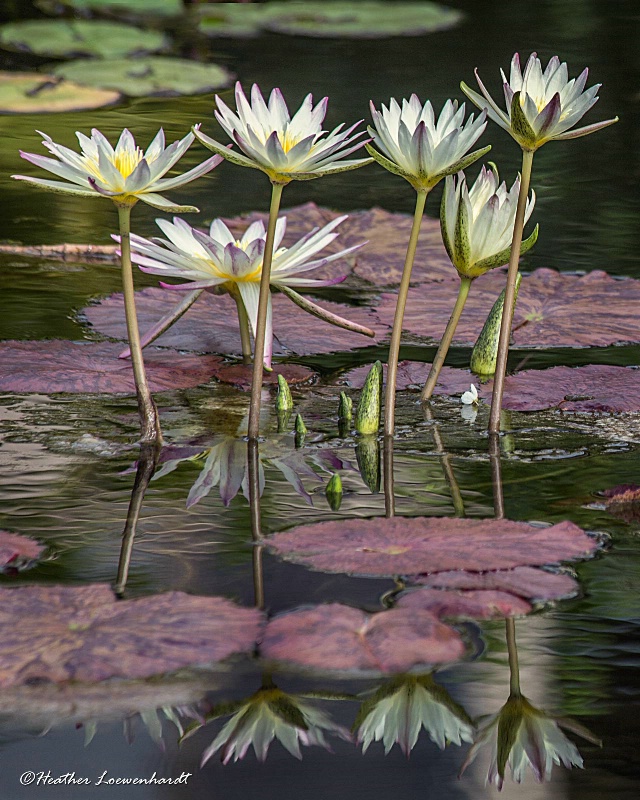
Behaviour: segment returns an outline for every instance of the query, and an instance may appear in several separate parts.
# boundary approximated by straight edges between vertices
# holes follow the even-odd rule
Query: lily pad
[[[281,614],[269,621],[259,648],[264,658],[284,661],[308,668],[351,673],[388,673],[405,672],[415,667],[457,661],[464,653],[464,645],[458,633],[428,612],[397,609],[371,614],[336,603]]]
[[[283,364],[281,365],[273,365],[273,371],[263,373],[263,385],[277,387],[279,373],[284,377],[289,385],[296,385],[310,383],[319,375],[311,369],[298,364]],[[243,391],[247,391],[251,388],[253,369],[251,365],[235,364],[222,364],[214,370],[214,377],[221,382],[230,384]]]
[[[55,75],[86,85],[116,90],[131,97],[193,95],[212,92],[229,85],[234,76],[222,66],[211,63],[203,64],[183,59],[155,56],[135,59],[84,59],[61,65],[52,69]]]
[[[116,103],[121,97],[118,91],[89,88],[60,78],[56,76],[31,73],[0,72],[0,114],[19,113],[46,113],[95,109]]]
[[[109,343],[78,343],[60,340],[46,341],[0,341],[0,391],[39,393],[135,393],[135,388],[131,362],[117,358],[122,349],[121,345]],[[172,351],[149,349],[145,350],[145,362],[150,389],[155,392],[193,387],[208,381],[221,363],[220,357],[180,354]]]
[[[468,370],[454,368],[445,366],[441,370],[434,394],[439,395],[459,395],[468,390],[471,382],[475,380],[475,376]],[[429,373],[431,364],[423,362],[405,361],[399,363],[396,386],[398,390],[413,390],[420,391]],[[362,388],[370,368],[367,364],[350,370],[339,377],[336,383],[358,389]],[[491,398],[491,387],[478,386],[478,393],[480,398]],[[387,366],[383,364],[383,374],[386,382]]]
[[[332,521],[300,526],[268,537],[268,546],[276,555],[321,571],[369,576],[411,575],[459,569],[474,570],[489,570],[549,564],[565,560],[590,556],[597,548],[597,543],[573,523],[566,521],[544,528],[509,520],[417,517],[413,518],[381,518]]]
[[[114,22],[79,20],[30,20],[0,25],[0,48],[30,52],[38,55],[67,58],[82,56],[91,56],[101,58],[115,58],[159,51],[167,46],[168,41],[162,33],[149,30],[143,30],[130,26]]]
[[[216,3],[206,4],[198,10],[199,21],[198,27],[201,32],[211,37],[240,38],[247,38],[259,35],[274,3],[250,3]]]
[[[21,567],[31,561],[36,560],[40,556],[44,549],[42,545],[30,538],[5,531],[0,531],[0,571],[7,567],[14,569]]]
[[[115,677],[131,679],[166,673],[183,667],[220,661],[234,654],[252,651],[263,617],[257,609],[243,608],[222,597],[197,597],[175,592],[134,600],[118,601],[107,584],[94,584],[80,587],[58,586],[31,586],[0,590],[0,634],[3,644],[0,660],[0,687],[43,681],[100,681]]]
[[[606,346],[626,342],[640,342],[640,316],[637,312],[640,302],[640,280],[626,278],[618,281],[603,271],[595,271],[581,277],[541,268],[523,277],[514,316],[512,344],[517,347],[575,347]],[[440,340],[455,302],[458,286],[457,279],[454,284],[444,283],[416,288],[409,294],[404,321],[405,330],[427,339]],[[473,344],[480,332],[492,305],[504,287],[506,279],[503,272],[492,272],[474,281],[454,338],[458,344]],[[392,324],[397,298],[396,294],[384,294],[377,310],[383,323]]]
[[[412,611],[429,611],[440,619],[490,619],[526,615],[532,610],[532,606],[524,599],[508,592],[495,590],[476,590],[466,591],[423,588],[405,592],[398,599],[396,607]]]
[[[120,14],[124,16],[177,16],[185,12],[182,0],[36,0],[36,6],[49,13],[55,13],[61,9],[68,9],[78,12],[93,12],[113,14]]]
[[[528,600],[545,601],[564,599],[576,595],[580,589],[574,578],[565,573],[554,573],[531,567],[517,567],[513,569],[482,572],[475,572],[463,570],[440,572],[425,576],[419,576],[415,581],[427,587],[438,589],[477,590],[493,590],[512,593]]]
[[[458,23],[462,17],[461,12],[430,2],[395,2],[391,5],[387,2],[364,0],[358,2],[334,0],[323,2],[304,2],[268,3],[269,13],[264,25],[267,30],[297,36],[341,38],[383,38],[397,36],[417,36],[452,27]]]
[[[204,292],[182,318],[155,341],[157,345],[184,350],[237,355],[242,351],[235,303],[228,295],[216,296],[208,292]],[[365,336],[332,326],[308,314],[282,295],[273,295],[274,355],[306,355],[341,351],[369,346],[373,341]],[[124,339],[126,335],[122,295],[114,294],[97,304],[83,309],[82,315],[99,333],[114,338]],[[136,294],[136,304],[140,329],[143,334],[171,311],[181,298],[175,291],[158,288],[146,288]],[[387,332],[387,327],[378,325],[375,311],[320,300],[319,305],[332,312],[377,331],[379,335]]]

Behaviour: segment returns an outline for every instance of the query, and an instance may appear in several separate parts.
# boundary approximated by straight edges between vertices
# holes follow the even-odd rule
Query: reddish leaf
[[[155,344],[175,349],[227,354],[240,354],[241,348],[235,303],[228,295],[218,296],[204,291],[199,299],[169,330],[156,340]],[[274,355],[326,353],[369,346],[375,341],[360,334],[338,328],[320,320],[301,309],[286,297],[278,294],[273,296]],[[122,294],[114,294],[97,304],[84,309],[82,315],[98,332],[112,338],[126,339]],[[153,287],[136,293],[136,304],[140,329],[143,333],[152,327],[181,300],[178,292]],[[320,300],[318,304],[330,311],[376,331],[379,338],[387,333],[388,327],[380,324],[374,311]]]
[[[284,558],[324,571],[376,576],[402,574],[411,575],[457,569],[480,570],[502,569],[525,565],[540,565],[592,555],[598,544],[573,523],[566,521],[544,528],[509,520],[442,518],[379,518],[333,521],[301,526],[270,536],[268,540],[270,548]]]
[[[371,614],[340,604],[329,604],[279,615],[268,623],[261,646],[261,653],[265,658],[281,660],[320,670],[387,673],[403,672],[417,666],[450,662],[460,659],[464,652],[464,646],[458,633],[426,611],[410,612],[398,609]]]
[[[523,277],[514,316],[512,342],[516,347],[573,347],[606,346],[619,342],[640,342],[640,316],[636,313],[640,300],[640,281],[632,279],[616,280],[603,271],[595,271],[581,277],[543,268]],[[409,295],[404,320],[405,331],[438,341],[443,333],[453,307],[459,285],[457,281],[415,288]],[[454,338],[455,343],[472,344],[476,341],[491,307],[505,285],[505,274],[501,271],[489,273],[474,281]],[[397,294],[383,294],[377,311],[383,323],[392,324]]]
[[[476,381],[475,376],[468,370],[446,367],[442,368],[434,394],[439,395],[460,395],[469,389],[470,383]],[[431,363],[405,361],[398,364],[397,381],[396,385],[398,390],[421,390],[429,373]],[[365,365],[351,370],[340,376],[336,383],[358,389],[362,388],[370,369],[370,365]],[[486,397],[490,400],[491,394],[491,388],[487,389],[476,383],[480,399]],[[383,364],[383,372],[385,383],[387,366]]]
[[[252,651],[260,626],[261,614],[258,610],[239,607],[227,599],[218,597],[197,597],[175,592],[135,600],[117,601],[106,583],[78,587],[54,586],[31,586],[0,590],[0,635],[3,645],[0,655],[0,687],[42,680],[60,682],[69,680],[98,681],[114,677],[139,678],[168,672],[187,666],[220,661],[233,654]]]
[[[22,536],[5,531],[0,531],[0,570],[4,567],[17,567],[22,565],[26,562],[36,560],[44,550],[43,546],[28,537]]]
[[[554,573],[531,567],[517,567],[513,569],[482,572],[475,572],[463,570],[441,572],[418,577],[415,581],[427,587],[440,589],[483,590],[496,590],[500,592],[509,592],[530,600],[548,601],[562,599],[573,596],[579,592],[579,586],[573,578],[565,573]]]
[[[294,364],[273,364],[273,371],[263,373],[263,385],[278,386],[278,374],[282,374],[290,385],[302,384],[311,382],[317,377],[317,373],[306,367]],[[216,379],[224,383],[228,383],[244,391],[248,391],[251,387],[253,370],[251,365],[235,364],[221,364],[213,373]]]
[[[131,361],[117,358],[122,349],[121,344],[105,343],[82,343],[59,340],[46,341],[6,341],[0,343],[0,390],[16,392],[57,393],[135,393],[135,388]],[[154,392],[191,387],[207,382],[221,362],[218,356],[185,355],[172,351],[152,349],[145,350],[145,361],[150,388]]]
[[[464,591],[421,588],[403,593],[397,601],[397,607],[411,611],[429,611],[439,618],[492,619],[494,618],[527,615],[532,609],[531,605],[524,599],[508,592],[492,590],[478,590]]]
[[[604,496],[606,509],[611,513],[629,523],[640,520],[640,486],[633,484],[625,484],[605,490],[602,494]]]

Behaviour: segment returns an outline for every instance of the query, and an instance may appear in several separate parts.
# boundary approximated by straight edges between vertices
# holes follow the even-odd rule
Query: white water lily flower
[[[475,71],[482,96],[462,82],[461,87],[464,93],[480,108],[486,111],[491,119],[511,134],[523,149],[534,151],[548,141],[578,138],[599,130],[618,121],[618,117],[576,129],[570,130],[598,100],[597,92],[601,84],[594,85],[585,91],[588,72],[586,68],[577,78],[569,80],[567,64],[555,56],[550,59],[544,71],[536,53],[532,53],[522,73],[519,54],[515,53],[512,60],[509,81],[501,69],[506,107],[506,112],[499,108]]]
[[[473,723],[461,706],[455,702],[445,690],[436,684],[431,676],[401,675],[385,684],[367,701],[362,706],[355,725],[358,729],[357,740],[365,752],[373,741],[382,741],[387,755],[397,741],[405,756],[409,756],[417,741],[420,732],[423,727],[433,742],[443,749],[448,742],[459,745],[464,741],[473,742]]]
[[[515,782],[522,783],[527,766],[531,768],[538,783],[550,779],[553,764],[561,764],[568,768],[575,766],[582,768],[583,760],[577,748],[560,729],[560,725],[601,747],[601,742],[583,726],[571,719],[551,717],[535,707],[522,695],[514,694],[497,714],[491,716],[485,725],[481,728],[461,770],[461,774],[476,757],[480,748],[487,743],[491,746],[491,759],[487,780],[501,791],[507,766]]]
[[[370,144],[366,145],[367,150],[374,159],[388,170],[405,178],[417,191],[428,191],[447,175],[464,169],[487,152],[490,146],[465,155],[478,139],[486,127],[486,114],[484,110],[476,120],[473,114],[464,123],[465,105],[458,107],[457,100],[447,100],[437,120],[430,100],[423,105],[414,93],[409,100],[403,99],[401,107],[393,97],[388,108],[382,105],[380,113],[371,101],[371,112],[375,128],[368,129],[379,152]]]
[[[131,234],[132,261],[140,266],[143,271],[165,277],[183,278],[195,283],[176,285],[160,284],[167,288],[192,290],[217,287],[235,296],[239,293],[255,337],[257,323],[259,291],[267,232],[262,221],[252,222],[240,239],[236,238],[220,218],[213,221],[208,235],[192,227],[182,219],[175,217],[173,223],[162,219],[155,220],[170,241],[158,239],[150,240]],[[320,229],[314,229],[289,248],[281,247],[286,228],[286,217],[279,218],[276,225],[273,260],[270,277],[270,284],[278,289],[326,287],[341,282],[346,276],[323,280],[298,277],[302,274],[342,258],[363,245],[359,244],[320,258],[314,257],[338,236],[334,229],[347,217],[342,215]],[[273,347],[273,335],[271,301],[270,297],[267,312],[265,344],[265,363],[270,366]]]
[[[80,132],[75,132],[81,146],[81,154],[56,143],[48,135],[38,132],[44,137],[43,144],[56,158],[52,158],[19,151],[24,159],[64,179],[64,181],[55,181],[20,175],[11,176],[51,191],[85,197],[107,196],[120,206],[132,206],[139,200],[162,211],[199,211],[195,207],[174,204],[159,193],[181,187],[210,171],[223,160],[219,155],[210,158],[182,175],[166,178],[166,174],[184,154],[196,137],[191,132],[182,139],[165,147],[165,134],[161,128],[145,151],[138,147],[132,134],[128,129],[124,129],[114,149],[100,130],[92,129],[90,138]]]
[[[504,265],[509,261],[516,210],[520,188],[520,176],[516,179],[509,191],[504,183],[498,185],[498,178],[493,171],[483,166],[481,171],[473,186],[468,189],[464,173],[459,173],[457,177],[447,176],[441,206],[441,229],[444,245],[453,264],[461,276],[473,279],[491,269]],[[538,234],[538,225],[531,235],[521,244],[520,253],[525,253],[535,244]],[[531,197],[527,202],[524,221],[529,219],[535,204],[535,193],[532,189]]]
[[[220,124],[243,153],[238,153],[195,129],[194,132],[200,143],[237,165],[260,169],[267,174],[273,183],[286,184],[293,180],[306,180],[357,168],[371,162],[370,158],[344,161],[345,157],[363,146],[364,141],[358,141],[365,131],[353,133],[361,120],[345,130],[342,123],[329,133],[322,129],[328,98],[323,98],[314,108],[312,94],[307,95],[296,113],[291,117],[281,91],[274,88],[266,104],[258,85],[252,85],[250,103],[238,81],[235,88],[236,110],[235,114],[217,95],[215,116]]]
[[[469,390],[463,393],[461,397],[461,403],[468,405],[478,405],[479,399],[478,392],[476,386],[472,383]]]

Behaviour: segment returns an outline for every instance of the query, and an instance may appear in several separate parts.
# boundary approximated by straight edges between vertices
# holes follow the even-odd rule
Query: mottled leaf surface
[[[43,546],[29,537],[23,536],[6,531],[0,531],[0,571],[5,567],[15,567],[23,565],[25,562],[32,561],[38,558],[44,550]]]
[[[545,528],[508,520],[421,517],[415,518],[381,518],[332,521],[300,526],[268,537],[268,545],[277,555],[322,571],[375,576],[402,574],[410,575],[460,569],[475,570],[490,570],[549,564],[590,555],[596,550],[597,544],[576,525],[567,521]]]
[[[278,387],[278,374],[283,375],[289,385],[310,383],[317,377],[317,373],[309,368],[295,364],[274,364],[272,372],[263,372],[263,385]],[[234,364],[222,364],[214,369],[213,375],[219,381],[230,384],[244,391],[249,391],[251,387],[253,370],[252,365]]]
[[[261,613],[255,609],[243,608],[224,598],[191,596],[178,591],[134,600],[118,601],[106,583],[78,587],[64,586],[30,586],[0,590],[0,635],[3,645],[0,655],[0,687],[39,681],[99,681],[114,677],[139,678],[168,672],[187,666],[221,661],[231,655],[252,650],[261,625]]]
[[[525,615],[532,610],[531,605],[524,599],[508,592],[495,590],[445,590],[424,588],[406,592],[399,597],[396,606],[409,611],[429,611],[440,619],[476,619],[480,620]]]
[[[71,81],[63,80],[55,75],[32,73],[0,72],[0,114],[31,113],[47,113],[93,109],[116,103],[121,98],[118,91],[99,89],[79,85]]]
[[[56,393],[135,393],[135,388],[131,361],[117,358],[123,346],[112,343],[81,343],[59,340],[45,341],[0,341],[0,390],[15,392]],[[145,352],[145,363],[150,387],[153,392],[193,387],[208,381],[223,361],[217,356],[204,356],[147,348]]]
[[[468,390],[471,383],[477,380],[471,371],[444,366],[441,370],[434,394],[439,395],[459,395]],[[398,390],[421,390],[428,375],[432,364],[423,362],[404,361],[399,363],[398,368],[396,386]],[[371,366],[365,365],[348,371],[339,377],[337,383],[357,389],[362,388]],[[480,398],[491,398],[491,389],[476,384]],[[385,383],[387,367],[385,364],[383,368]]]
[[[464,654],[464,646],[457,632],[426,611],[409,612],[397,609],[371,614],[340,604],[328,604],[281,614],[268,622],[260,648],[262,657],[290,662],[308,668],[345,672],[385,673],[404,672],[416,666],[450,662],[458,659]]]
[[[441,572],[418,577],[413,580],[427,587],[438,589],[475,590],[493,590],[501,592],[508,592],[529,600],[548,601],[570,597],[578,593],[579,587],[575,579],[565,573],[553,573],[533,567],[517,567],[513,569],[482,572],[462,570]]]

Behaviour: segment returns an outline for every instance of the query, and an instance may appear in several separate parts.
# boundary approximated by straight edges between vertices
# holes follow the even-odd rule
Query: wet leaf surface
[[[63,57],[91,56],[102,58],[114,58],[158,51],[164,48],[168,42],[161,32],[145,30],[114,22],[81,20],[30,20],[5,24],[0,27],[0,47],[12,50],[25,51],[44,56]]]
[[[57,76],[89,86],[115,90],[131,97],[191,95],[213,92],[229,85],[233,76],[223,67],[214,63],[203,64],[183,59],[156,56],[136,59],[83,59],[53,68],[52,72]]]
[[[317,377],[317,373],[309,368],[295,364],[274,364],[272,372],[263,372],[263,386],[278,387],[278,374],[283,375],[289,385],[296,385],[310,383]],[[251,365],[235,364],[223,364],[214,369],[213,374],[216,379],[224,383],[230,384],[244,391],[249,391],[251,387],[253,369]]]
[[[134,14],[142,16],[146,14],[168,16],[177,16],[185,10],[181,0],[36,0],[36,5],[48,13],[56,13],[62,8],[69,9],[79,12],[107,12],[113,14],[122,13],[126,15]]]
[[[135,393],[135,388],[131,361],[117,358],[123,347],[116,343],[81,343],[58,340],[45,341],[12,341],[0,342],[0,391],[48,393],[72,393]],[[218,356],[201,356],[147,348],[145,352],[145,362],[150,389],[155,392],[196,386],[208,381],[223,362]]]
[[[424,576],[418,576],[414,581],[424,586],[437,589],[478,590],[495,590],[501,592],[509,592],[529,600],[546,601],[562,599],[576,595],[579,590],[578,583],[567,573],[554,573],[531,567],[517,567],[509,570],[499,570],[484,572],[477,572],[462,570],[442,572]]]
[[[640,341],[640,315],[636,312],[640,302],[640,281],[628,278],[618,281],[603,271],[594,271],[583,276],[565,274],[549,269],[541,268],[523,277],[514,316],[512,342],[516,347],[588,347]],[[404,323],[405,330],[420,337],[437,340],[442,336],[456,299],[459,283],[457,278],[453,284],[448,282],[414,288],[409,294]],[[503,270],[489,273],[474,281],[454,338],[455,343],[474,344],[493,304],[505,285],[506,279]],[[377,311],[383,323],[392,324],[397,295],[384,293]]]
[[[576,525],[567,521],[545,528],[508,520],[439,518],[422,517],[389,519],[380,517],[367,520],[359,519],[325,522],[297,527],[268,537],[268,547],[279,556],[321,571],[373,576],[411,575],[461,569],[472,570],[490,570],[549,564],[593,554],[598,545]]]
[[[429,611],[440,619],[489,619],[525,615],[532,610],[531,605],[524,599],[508,592],[495,590],[473,590],[467,591],[424,588],[406,592],[399,597],[396,606],[409,611]]]
[[[434,394],[439,395],[460,395],[469,389],[470,383],[477,379],[470,371],[446,366],[442,368]],[[399,363],[398,368],[396,385],[398,390],[413,390],[420,391],[429,373],[431,364],[423,362],[405,361]],[[370,366],[366,365],[348,371],[338,378],[337,383],[357,389],[363,388]],[[485,387],[476,384],[479,396],[491,399],[491,386]],[[383,365],[384,379],[386,383],[387,366]]]
[[[156,345],[184,350],[237,355],[242,351],[235,303],[228,295],[216,296],[204,291],[200,297],[181,319],[155,341]],[[273,296],[274,354],[279,355],[327,353],[364,347],[372,344],[374,340],[359,334],[343,330],[318,319],[299,308],[287,298],[279,294]],[[124,339],[126,335],[122,295],[115,294],[95,305],[84,309],[81,314],[98,332],[110,337]],[[140,329],[143,334],[180,302],[181,297],[177,292],[154,287],[144,289],[136,294],[136,304]],[[387,327],[379,325],[374,311],[362,308],[356,308],[321,300],[318,304],[329,311],[376,330],[379,336],[387,332]]]
[[[0,687],[45,681],[60,682],[71,680],[93,682],[115,677],[138,678],[169,672],[186,666],[220,661],[233,654],[252,651],[259,629],[262,615],[258,610],[239,607],[227,599],[218,597],[197,597],[175,592],[134,600],[118,601],[106,583],[77,587],[53,586],[32,586],[0,590],[0,633],[3,643],[0,659]]]
[[[35,560],[40,556],[44,549],[42,545],[30,538],[5,531],[0,531],[0,572],[4,567],[15,568],[22,566],[27,562]]]
[[[121,98],[117,91],[85,87],[71,81],[62,80],[55,75],[9,72],[0,72],[0,114],[21,113],[47,113],[93,109],[114,104]]]
[[[313,669],[347,672],[384,673],[404,672],[415,666],[451,662],[459,659],[464,654],[464,646],[458,632],[437,620],[435,616],[426,611],[408,612],[398,609],[371,614],[336,603],[281,614],[268,622],[260,648],[263,657],[285,661]]]

